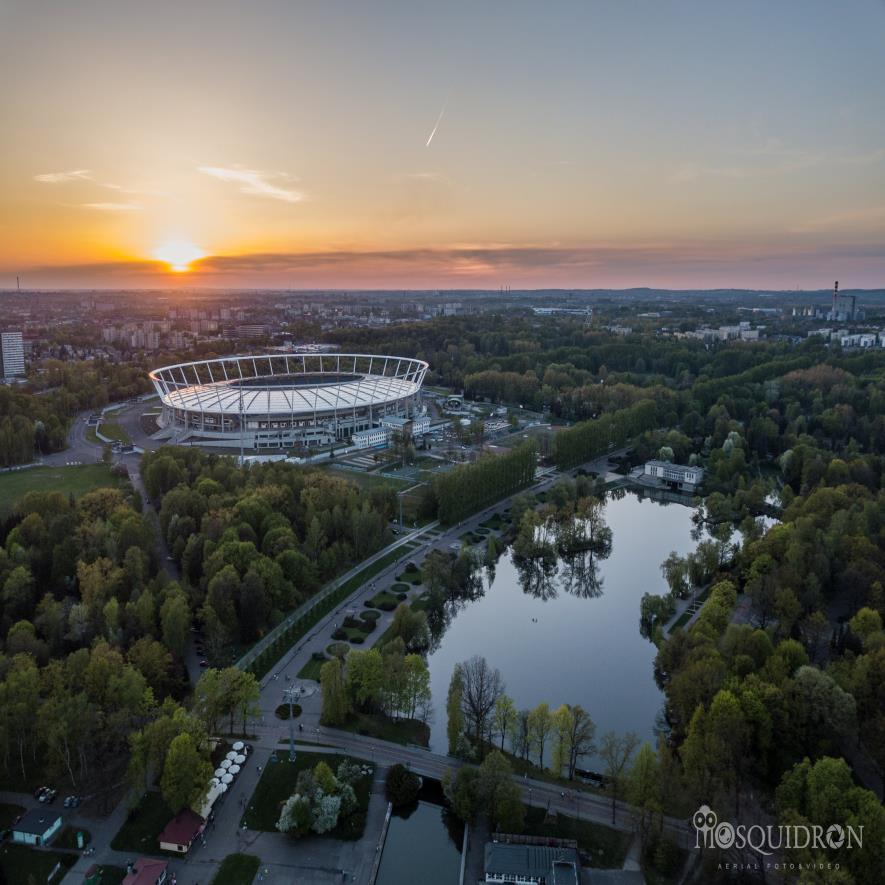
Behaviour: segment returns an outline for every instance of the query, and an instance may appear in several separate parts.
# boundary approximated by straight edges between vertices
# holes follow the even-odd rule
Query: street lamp
[[[296,757],[294,726],[294,706],[297,698],[301,697],[301,690],[299,686],[293,686],[284,690],[283,695],[283,700],[289,704],[289,761],[294,764]]]

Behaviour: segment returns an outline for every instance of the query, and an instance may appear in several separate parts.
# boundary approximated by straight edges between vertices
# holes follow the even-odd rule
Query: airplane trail
[[[429,147],[432,141],[443,118],[446,109],[447,101],[443,106],[441,110],[434,126],[426,142],[425,147]]]

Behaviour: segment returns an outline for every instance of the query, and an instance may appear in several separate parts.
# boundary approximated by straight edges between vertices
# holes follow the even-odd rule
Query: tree
[[[483,808],[488,815],[492,827],[507,832],[520,833],[524,824],[525,809],[522,803],[519,788],[512,779],[512,768],[504,755],[497,750],[492,750],[485,758],[480,766],[477,784],[478,791]]]
[[[385,791],[387,798],[395,808],[411,804],[417,800],[420,790],[421,783],[420,778],[403,765],[398,763],[389,768],[385,783]]]
[[[639,743],[638,736],[631,731],[622,736],[617,735],[614,731],[609,731],[602,736],[599,753],[604,763],[604,768],[612,803],[612,823],[616,823],[616,811],[617,801],[623,786],[628,764]]]
[[[190,612],[187,600],[182,591],[179,589],[166,597],[161,609],[160,616],[162,628],[163,642],[173,653],[180,656],[184,654],[187,645],[190,621]]]
[[[164,800],[174,814],[200,801],[206,794],[212,774],[212,768],[209,762],[199,754],[191,734],[181,733],[172,740],[166,757],[161,780],[161,789]]]
[[[528,721],[530,746],[538,752],[538,764],[539,768],[544,768],[544,752],[547,739],[553,727],[553,721],[548,704],[541,702],[529,714]]]
[[[397,606],[390,628],[390,638],[402,638],[406,649],[412,651],[424,649],[429,645],[430,636],[427,624],[427,614],[423,611],[415,611],[405,602]]]
[[[449,686],[446,705],[448,749],[449,755],[459,755],[462,749],[461,745],[464,733],[463,696],[464,689],[463,672],[461,664],[455,664]]]
[[[462,766],[453,775],[451,769],[447,769],[443,776],[443,791],[454,812],[459,818],[468,823],[473,823],[480,808],[480,799],[478,790],[479,770],[472,766]]]
[[[493,713],[493,730],[500,735],[501,745],[501,750],[503,750],[506,736],[511,730],[515,724],[517,717],[517,710],[513,701],[508,695],[502,694],[496,701]]]
[[[322,724],[330,726],[338,726],[344,723],[350,711],[344,678],[343,665],[339,659],[333,657],[320,668],[320,680],[322,692],[322,703],[321,720]]]
[[[660,764],[656,754],[649,742],[644,742],[635,757],[627,777],[626,786],[627,800],[639,810],[639,821],[640,833],[643,844],[647,843],[653,828],[660,825],[663,811],[662,802]]]
[[[483,656],[475,655],[460,665],[463,682],[462,705],[464,716],[472,731],[475,746],[480,747],[484,738],[488,732],[489,718],[499,697],[504,693],[505,686],[499,670],[491,667]]]

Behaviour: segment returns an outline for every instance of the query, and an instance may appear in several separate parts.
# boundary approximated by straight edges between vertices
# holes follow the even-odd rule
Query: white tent
[[[246,755],[238,754],[233,761],[237,765],[242,765],[246,760]]]
[[[225,770],[229,769],[229,768],[232,763],[229,759],[224,759],[220,764],[220,769]]]
[[[221,774],[217,774],[212,778],[210,782],[210,786],[217,786],[220,782],[220,778],[223,774],[223,770]]]
[[[237,752],[241,752],[244,748],[244,742],[240,741],[236,741],[232,746],[232,750]]]
[[[221,784],[210,786],[210,787],[203,801],[202,806],[198,813],[204,820],[208,817],[211,810],[215,802],[222,792],[221,788]]]
[[[223,794],[225,792],[228,790],[228,784],[224,783],[220,783],[222,784],[219,784],[219,788]]]
[[[214,774],[215,778],[221,778],[225,772],[225,768],[219,768],[215,770]]]
[[[240,771],[240,766],[236,764],[233,764],[228,770],[228,772],[232,775],[237,775]]]
[[[226,759],[233,761],[233,760],[237,754],[235,751],[231,750],[226,755]]]
[[[222,779],[222,784],[230,784],[233,780],[233,776],[229,773],[225,773]]]

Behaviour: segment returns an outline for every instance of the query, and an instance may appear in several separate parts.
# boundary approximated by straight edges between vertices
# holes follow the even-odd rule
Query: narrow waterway
[[[447,819],[448,813],[441,806],[422,801],[407,811],[394,813],[391,819],[382,854],[376,885],[442,885],[454,885],[458,880],[461,858],[460,834],[463,830],[463,825],[454,826],[454,819]]]

